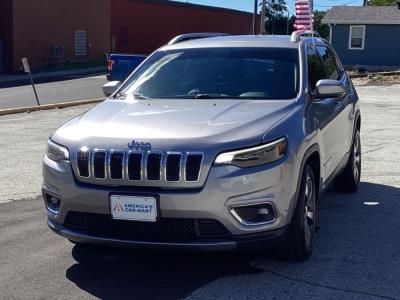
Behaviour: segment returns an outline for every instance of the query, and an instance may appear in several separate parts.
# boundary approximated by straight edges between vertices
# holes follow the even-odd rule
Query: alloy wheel
[[[308,250],[312,245],[314,236],[315,228],[315,188],[313,178],[308,173],[307,176],[305,190],[305,200],[304,223],[304,233],[305,243]]]
[[[353,174],[355,181],[355,182],[359,182],[360,178],[361,168],[361,152],[360,137],[359,133],[357,133],[354,141],[353,150]]]

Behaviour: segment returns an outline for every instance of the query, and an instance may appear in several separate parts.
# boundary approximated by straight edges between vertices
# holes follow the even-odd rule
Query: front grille
[[[142,178],[142,174],[141,170],[142,166],[142,159],[143,155],[140,153],[132,153],[129,155],[128,166],[128,174],[129,180],[141,180]]]
[[[192,155],[188,156],[186,164],[186,181],[196,181],[199,179],[201,164],[202,164],[203,156],[201,155]]]
[[[170,154],[167,156],[166,167],[166,177],[167,181],[180,181],[180,169],[182,157],[182,155],[178,154]]]
[[[84,149],[78,152],[76,158],[77,176],[84,178],[91,178],[97,180],[104,180],[108,179],[112,180],[143,181],[163,181],[172,183],[183,182],[198,182],[200,178],[203,161],[203,153],[197,153],[164,152],[156,151],[142,152],[95,150]]]
[[[90,152],[85,150],[83,150],[78,152],[77,157],[78,168],[79,172],[79,176],[87,178],[88,177],[90,177]]]
[[[225,239],[230,237],[230,233],[220,222],[210,219],[169,218],[162,218],[155,223],[131,221],[115,220],[109,215],[75,212],[69,212],[64,223],[65,226],[85,231],[85,233],[91,236],[96,237],[134,241],[161,242],[188,242],[203,239]]]
[[[93,176],[96,178],[101,179],[105,179],[106,177],[106,167],[105,169],[106,161],[106,152],[102,151],[98,151],[93,154]]]
[[[161,180],[161,161],[162,157],[161,153],[149,153],[147,159],[147,179],[149,180],[156,181]]]
[[[110,167],[110,178],[113,179],[118,180],[123,179],[123,174],[124,174],[123,170],[124,162],[124,153],[120,152],[111,152],[110,157],[110,164],[109,169]]]
[[[215,220],[209,219],[201,219],[197,220],[198,232],[201,237],[211,237],[209,236],[216,237],[225,237],[229,234],[228,233],[227,229],[219,222]]]

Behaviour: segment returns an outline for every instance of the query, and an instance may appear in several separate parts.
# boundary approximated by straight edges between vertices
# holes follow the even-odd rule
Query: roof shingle
[[[400,24],[400,9],[396,6],[337,6],[331,8],[326,15],[322,20],[322,23],[341,24]]]

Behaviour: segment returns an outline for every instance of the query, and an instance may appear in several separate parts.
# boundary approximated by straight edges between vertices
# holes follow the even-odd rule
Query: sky
[[[246,11],[253,11],[254,0],[174,0],[176,1],[185,2],[215,6],[229,8]],[[353,6],[362,5],[363,0],[314,0],[315,10],[326,10],[333,6],[347,4]],[[294,9],[294,0],[286,0],[289,7],[289,12],[293,14],[294,12],[293,7]],[[261,0],[258,1],[261,2]]]

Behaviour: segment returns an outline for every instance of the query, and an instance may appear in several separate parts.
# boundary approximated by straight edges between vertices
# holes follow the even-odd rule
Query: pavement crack
[[[300,279],[295,278],[285,275],[284,275],[272,270],[268,270],[264,269],[264,271],[271,274],[275,276],[289,281],[307,284],[310,285],[327,289],[344,292],[348,293],[352,293],[362,295],[375,297],[385,299],[396,300],[396,298],[381,295],[372,293],[370,293],[358,290],[340,288],[319,283]]]

